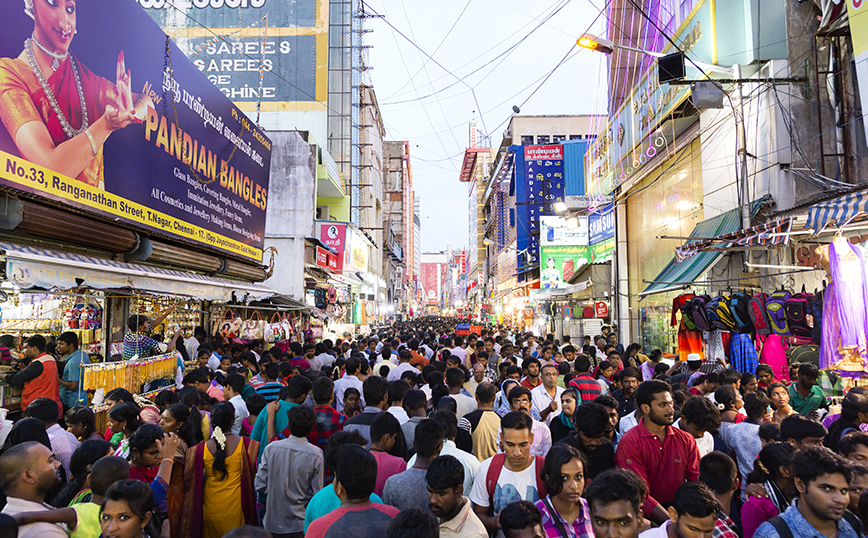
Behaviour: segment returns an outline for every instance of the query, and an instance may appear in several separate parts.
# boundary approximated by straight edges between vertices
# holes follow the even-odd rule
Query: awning
[[[674,257],[653,281],[644,281],[649,284],[638,296],[642,297],[654,294],[677,290],[683,288],[685,284],[694,282],[717,262],[724,254],[718,251],[698,253],[687,259],[678,262]],[[693,242],[736,232],[741,228],[741,209],[737,208],[699,222],[689,236],[688,244]],[[751,203],[751,212],[752,216],[756,214],[764,200],[760,199]]]
[[[868,191],[860,191],[815,204],[809,208],[806,226],[817,234],[827,226],[833,224],[840,227],[861,216],[868,216]]]
[[[676,248],[676,260],[680,262],[689,258],[701,252],[722,251],[729,249],[734,245],[741,246],[761,246],[784,245],[789,244],[790,234],[793,228],[794,218],[789,218],[765,223],[750,228],[720,235],[714,238],[691,241],[681,246]]]
[[[235,281],[180,271],[85,256],[5,243],[0,243],[0,249],[6,252],[6,275],[11,282],[21,288],[61,289],[65,290],[83,286],[96,289],[121,289],[126,288],[148,292],[189,296],[211,301],[228,302],[232,300],[233,291],[254,301],[277,293],[262,284]]]

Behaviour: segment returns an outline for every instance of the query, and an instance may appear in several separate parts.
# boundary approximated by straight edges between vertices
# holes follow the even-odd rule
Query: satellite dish
[[[513,105],[512,109],[515,114],[519,114],[520,112],[519,106]]]

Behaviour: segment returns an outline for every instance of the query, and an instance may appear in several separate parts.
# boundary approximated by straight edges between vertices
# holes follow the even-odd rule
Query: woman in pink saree
[[[135,100],[130,87],[131,75],[124,65],[123,51],[118,56],[115,85],[87,69],[69,49],[76,30],[76,0],[24,0],[26,13],[34,19],[34,30],[18,57],[0,59],[0,117],[22,157],[34,163],[96,187],[103,188],[103,145],[111,133],[133,123],[141,123],[148,100]]]

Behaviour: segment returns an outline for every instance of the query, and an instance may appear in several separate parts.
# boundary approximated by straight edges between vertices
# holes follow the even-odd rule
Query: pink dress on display
[[[781,336],[776,334],[757,337],[762,341],[762,350],[759,357],[759,363],[769,365],[772,369],[774,378],[784,383],[790,383],[788,363]]]

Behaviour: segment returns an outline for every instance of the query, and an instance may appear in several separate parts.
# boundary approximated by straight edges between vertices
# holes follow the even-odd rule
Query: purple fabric
[[[760,497],[749,497],[748,501],[742,507],[741,512],[741,516],[743,532],[743,538],[752,538],[754,534],[760,525],[779,514],[777,509],[772,501],[766,498]]]
[[[845,347],[862,345],[862,367],[858,370],[834,370],[844,377],[862,377],[866,365],[865,346],[868,335],[868,317],[864,306],[868,301],[868,292],[863,259],[860,251],[847,242],[848,251],[837,253],[834,240],[829,247],[829,254],[832,282],[827,288],[824,298],[824,310],[819,367],[823,369],[830,368],[840,360],[837,350],[839,344]],[[842,267],[841,260],[851,252],[859,258],[861,270],[857,279],[848,279]]]

